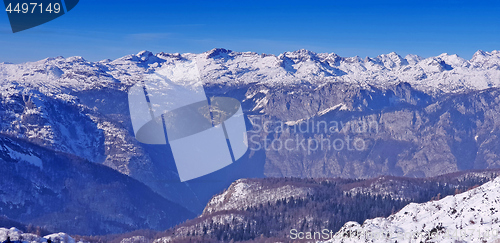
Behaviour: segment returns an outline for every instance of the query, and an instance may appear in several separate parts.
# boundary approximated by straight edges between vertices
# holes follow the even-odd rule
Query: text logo
[[[79,0],[8,0],[4,0],[5,10],[6,10],[13,33],[29,29],[48,22],[57,18],[63,15],[72,9],[78,4]]]
[[[140,142],[148,144],[170,144],[179,176],[181,181],[187,181],[210,173],[229,165],[245,154],[248,148],[244,116],[239,100],[227,97],[206,97],[196,62],[186,62],[165,66],[153,73],[144,76],[143,81],[136,84],[128,91],[129,106],[132,123],[136,139]]]

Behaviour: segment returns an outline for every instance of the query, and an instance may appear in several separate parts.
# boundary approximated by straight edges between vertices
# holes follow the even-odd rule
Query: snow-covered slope
[[[386,218],[378,218],[367,220],[361,225],[355,222],[347,222],[342,229],[338,231],[330,242],[435,242],[448,243],[463,242],[495,242],[499,239],[500,223],[500,177],[481,186],[460,194],[449,196],[437,201],[432,201],[421,204],[411,203],[397,213]]]
[[[180,205],[175,204],[155,193],[148,186],[105,166],[89,162],[70,154],[60,153],[38,146],[23,140],[7,137],[0,133],[0,214],[26,225],[30,224],[44,227],[50,231],[63,231],[70,234],[89,235],[102,235],[112,233],[121,233],[133,230],[146,228],[160,230],[167,229],[195,215]],[[8,220],[0,221],[0,227],[13,226],[22,229],[19,225],[13,224]]]
[[[307,232],[320,232],[329,231],[328,236],[335,234],[346,223],[350,221],[362,222],[367,219],[378,217],[386,217],[406,206],[411,202],[426,202],[435,198],[439,198],[465,191],[470,188],[477,187],[495,179],[500,174],[498,170],[459,172],[431,178],[381,177],[372,179],[358,180],[334,178],[316,179],[282,178],[242,179],[236,181],[222,193],[213,197],[207,205],[202,215],[192,220],[187,221],[165,232],[163,237],[155,242],[210,242],[255,240],[255,242],[314,242],[306,236]],[[293,237],[293,229],[306,233],[301,237]],[[321,238],[316,237],[315,240],[329,240],[321,233]]]
[[[0,228],[0,242],[6,242],[8,238],[11,242],[30,243],[46,243],[50,239],[54,243],[75,243],[74,239],[65,233],[58,233],[52,234],[42,237],[37,236],[36,234],[25,233],[13,227],[9,229],[4,228]]]
[[[168,153],[155,147],[141,144],[134,138],[128,109],[127,92],[129,88],[150,73],[169,69],[177,64],[196,59],[201,76],[207,87],[206,93],[216,90],[219,94],[231,93],[242,102],[245,113],[263,114],[289,122],[305,120],[313,116],[327,117],[338,111],[355,111],[368,102],[378,105],[387,98],[387,106],[398,104],[401,94],[391,95],[392,91],[384,93],[383,89],[405,82],[412,86],[403,89],[408,104],[428,105],[430,99],[412,90],[455,92],[482,90],[491,87],[500,87],[500,51],[487,52],[478,51],[470,61],[454,55],[443,54],[435,57],[424,58],[414,55],[404,57],[391,53],[371,58],[341,57],[333,53],[315,53],[305,50],[284,53],[278,56],[245,52],[234,52],[223,49],[214,49],[208,52],[197,54],[177,54],[142,52],[117,59],[90,62],[81,57],[58,57],[22,64],[12,64],[0,63],[0,132],[19,138],[27,139],[39,145],[78,156],[93,162],[100,163],[141,181],[166,198],[178,202],[193,211],[201,211],[205,203],[213,195],[206,195],[205,199],[197,197],[194,185],[167,183],[179,180],[176,171],[164,163]],[[341,176],[367,176],[366,172],[338,168],[327,163],[333,171],[315,175],[310,174],[310,166],[298,171],[274,165],[266,167],[266,176]],[[434,175],[427,171],[457,171],[452,156],[434,158],[433,154],[441,154],[430,150],[431,155],[424,155],[431,161],[445,161],[441,167],[423,172],[417,175]],[[391,121],[399,122],[408,121],[410,116],[420,119],[420,113],[405,115],[395,114]],[[398,124],[381,124],[385,127],[400,128],[394,136],[397,140],[409,129]],[[404,164],[403,173],[397,174],[412,175],[415,162]],[[478,169],[497,163],[496,157],[489,156]],[[493,102],[486,98],[484,104],[492,121],[498,121],[487,105]],[[487,126],[492,123],[479,123],[488,127],[480,131],[499,131],[493,126]],[[286,161],[291,164],[288,157],[274,157],[271,161]],[[214,193],[229,185],[232,178],[221,187],[212,187]],[[439,110],[432,116],[446,118]],[[496,136],[484,135],[486,139],[495,140]],[[428,141],[417,136],[413,141]],[[380,170],[374,170],[372,177],[380,174]],[[363,106],[373,110],[380,106]],[[485,141],[480,132],[478,142]],[[383,91],[372,92],[375,86]],[[315,158],[310,164],[320,164]],[[405,140],[412,133],[404,135]],[[475,102],[471,107],[478,108]],[[428,134],[440,134],[433,131]],[[442,106],[432,106],[436,109]],[[418,145],[425,149],[429,147]]]
[[[241,179],[234,182],[227,190],[220,194],[213,197],[206,206],[203,213],[208,214],[214,213],[220,211],[236,209],[243,209],[249,207],[254,207],[268,202],[272,202],[293,196],[296,198],[304,198],[308,193],[312,193],[312,189],[310,188],[291,185],[283,185],[271,187],[263,187],[259,181],[253,181],[250,179]]]

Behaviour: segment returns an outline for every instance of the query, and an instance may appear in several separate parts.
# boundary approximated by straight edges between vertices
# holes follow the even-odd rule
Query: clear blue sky
[[[334,52],[342,56],[374,56],[394,51],[403,56],[410,53],[427,57],[444,53],[457,54],[468,59],[479,49],[487,51],[500,49],[500,1],[414,1],[410,0],[390,1],[311,1],[265,1],[251,0],[213,1],[209,0],[197,1],[186,0],[182,1],[132,1],[80,0],[79,4],[71,11],[63,16],[46,24],[28,30],[13,34],[10,29],[6,12],[0,10],[0,62],[18,62],[33,61],[56,56],[82,56],[88,60],[96,61],[108,58],[113,59],[144,50],[159,52],[199,53],[218,47],[239,51],[275,54],[304,48],[317,52]]]

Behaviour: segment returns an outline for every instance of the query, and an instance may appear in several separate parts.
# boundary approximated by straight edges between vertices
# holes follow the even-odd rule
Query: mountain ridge
[[[142,51],[137,54],[129,55],[113,60],[103,60],[96,62],[88,62],[83,57],[77,56],[66,58],[61,57],[49,58],[35,62],[30,62],[19,64],[0,64],[0,73],[5,77],[5,73],[9,71],[7,67],[15,67],[48,65],[55,69],[44,70],[40,72],[53,75],[59,80],[64,73],[60,68],[65,63],[73,65],[80,64],[85,64],[99,73],[101,78],[110,78],[115,81],[119,80],[123,83],[124,79],[120,74],[106,67],[115,66],[127,67],[128,71],[137,72],[130,64],[136,63],[138,67],[148,70],[153,70],[162,65],[177,61],[197,60],[204,63],[200,67],[207,70],[207,81],[221,79],[227,83],[232,79],[245,79],[243,83],[253,83],[258,82],[270,85],[277,85],[284,80],[286,85],[296,83],[302,80],[317,84],[321,83],[338,81],[363,85],[378,85],[382,87],[385,83],[392,83],[407,82],[422,90],[432,91],[455,92],[483,89],[491,87],[498,87],[499,83],[500,63],[500,52],[496,50],[489,52],[478,50],[469,61],[455,54],[451,55],[444,53],[433,57],[423,58],[417,55],[409,54],[404,58],[393,52],[375,57],[367,57],[363,60],[359,57],[342,57],[334,53],[317,53],[303,49],[292,52],[285,52],[279,55],[267,54],[260,54],[253,52],[235,52],[221,48],[215,48],[209,51],[198,54],[187,53],[183,54],[176,53],[172,54],[162,52],[155,54],[148,51]],[[222,64],[227,71],[214,69],[214,64]],[[467,78],[481,79],[481,83],[473,83],[467,82]],[[260,73],[259,75],[245,76],[249,71]],[[86,88],[81,86],[75,85],[71,88]],[[293,82],[283,79],[295,79]],[[258,77],[266,74],[267,78]],[[202,61],[208,59],[212,60],[208,62]]]
[[[194,217],[193,213],[183,207],[168,200],[155,193],[143,183],[103,165],[90,162],[74,155],[56,151],[33,144],[26,140],[0,134],[0,161],[2,178],[0,176],[0,214],[19,221],[26,224],[39,225],[51,231],[63,231],[73,234],[83,234],[90,235],[123,232],[145,228],[165,229],[183,221],[187,217]],[[140,211],[139,215],[133,209]]]
[[[500,52],[478,51],[471,60],[445,54],[424,59],[414,55],[403,58],[394,52],[363,60],[359,57],[345,58],[332,53],[316,53],[305,50],[284,53],[278,56],[245,52],[234,52],[221,48],[198,54],[160,53],[156,54],[146,51],[116,59],[90,62],[81,57],[57,57],[24,64],[0,64],[0,130],[13,136],[30,140],[39,145],[75,155],[109,167],[144,183],[162,196],[187,207],[192,211],[200,213],[211,196],[230,185],[234,180],[245,177],[328,177],[367,178],[382,175],[429,176],[472,168],[482,169],[499,167],[497,150],[500,113],[498,95]],[[266,139],[281,140],[297,136],[301,139],[323,136],[331,140],[357,136],[366,142],[366,151],[318,151],[310,154],[306,151],[252,151],[256,145],[251,143],[249,152],[235,166],[247,166],[238,173],[231,168],[190,183],[178,183],[178,176],[169,146],[152,146],[140,143],[135,139],[130,119],[127,90],[145,76],[194,59],[198,64],[201,77],[205,83],[205,93],[210,96],[229,96],[239,100],[247,119],[248,135],[256,135],[255,141],[260,144]],[[378,125],[377,133],[358,134],[352,131],[338,134],[253,132],[258,125],[271,122],[284,122],[287,128],[297,128],[301,123],[315,121],[353,123],[361,121],[376,121]],[[249,168],[256,173],[248,174]],[[259,119],[261,123],[252,122]]]

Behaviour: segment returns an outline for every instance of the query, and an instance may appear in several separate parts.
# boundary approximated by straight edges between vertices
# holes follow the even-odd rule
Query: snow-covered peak
[[[63,232],[59,233],[55,233],[42,237],[48,240],[50,239],[52,241],[50,242],[68,243],[75,243],[75,241],[72,237],[65,233],[61,233]]]
[[[402,82],[408,83],[417,89],[425,91],[461,92],[472,90],[480,90],[493,87],[500,87],[500,52],[496,51],[488,52],[478,51],[471,60],[466,60],[456,55],[443,54],[425,59],[415,55],[408,55],[404,58],[393,52],[372,58],[348,57],[341,57],[333,53],[315,53],[304,49],[291,52],[286,52],[277,56],[245,52],[236,52],[220,48],[216,48],[201,54],[158,53],[154,54],[148,51],[143,51],[111,61],[90,62],[81,57],[64,57],[49,58],[36,62],[17,64],[0,64],[0,92],[12,92],[12,86],[28,91],[34,89],[45,94],[56,94],[65,89],[76,91],[110,87],[124,89],[140,80],[142,76],[185,62],[194,61],[198,63],[200,75],[207,84],[229,86],[255,84],[257,83],[272,86],[307,84],[320,86],[330,82],[342,82],[365,87],[370,85],[382,88]]]
[[[407,54],[409,55],[405,56],[405,60],[411,65],[415,65],[416,64],[422,60],[424,59],[424,58],[414,54]]]
[[[411,203],[396,213],[386,218],[378,218],[366,220],[362,226],[355,222],[348,222],[341,228],[329,242],[397,242],[441,242],[445,243],[464,242],[496,242],[500,228],[500,177],[481,186],[460,194],[446,197],[440,200],[420,204]]]
[[[391,69],[399,67],[406,65],[408,65],[409,62],[396,53],[394,52],[390,52],[392,53],[379,55],[376,59],[380,61],[382,65],[389,69]]]
[[[453,67],[447,63],[439,56],[437,57],[431,57],[423,60],[416,65],[418,65],[422,68],[428,73],[442,73],[446,71],[449,71],[453,69]]]
[[[481,69],[493,69],[500,70],[500,52],[496,50],[491,52],[487,52],[480,50],[475,53],[470,61],[474,68]]]
[[[227,190],[220,194],[213,197],[209,202],[204,210],[204,214],[209,214],[225,210],[240,209],[247,207],[252,207],[269,202],[273,203],[278,200],[290,197],[300,198],[305,197],[308,193],[312,193],[312,188],[301,187],[290,185],[270,186],[266,186],[261,182],[249,179],[239,179],[231,184],[231,185]]]
[[[477,58],[484,57],[489,55],[490,54],[482,50],[479,50],[475,52],[472,59]]]
[[[215,48],[207,52],[206,53],[206,58],[214,58],[212,59],[219,58],[227,58],[232,57],[229,55],[233,53],[233,51],[222,48]]]
[[[136,54],[126,56],[118,59],[112,62],[112,64],[115,64],[126,63],[127,61],[140,64],[144,63],[148,63],[153,64],[151,63],[161,62],[162,60],[156,56],[156,55],[149,51],[143,50]]]
[[[315,58],[317,54],[311,51],[305,49],[301,49],[293,52],[286,52],[282,55],[293,60],[296,62],[305,61],[307,61]]]
[[[438,57],[446,63],[453,67],[453,68],[458,67],[467,67],[470,65],[469,61],[466,60],[462,58],[455,54],[451,55],[447,54],[448,53],[444,53],[438,56]]]

